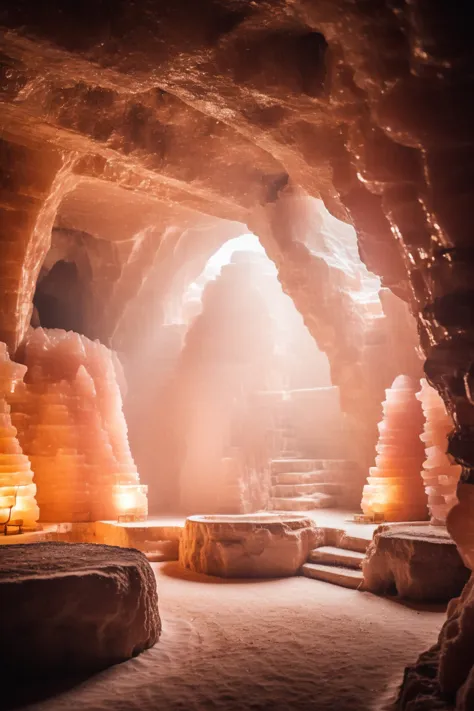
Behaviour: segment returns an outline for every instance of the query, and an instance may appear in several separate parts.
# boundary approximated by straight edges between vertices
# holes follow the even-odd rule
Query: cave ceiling
[[[330,155],[344,139],[344,128],[357,108],[357,87],[340,85],[331,95],[329,84],[336,80],[338,61],[327,50],[326,41],[297,7],[285,3],[151,2],[138,4],[123,2],[109,6],[105,3],[81,3],[80,9],[54,3],[40,14],[33,4],[19,4],[0,13],[0,25],[6,26],[2,42],[2,97],[8,122],[40,133],[47,140],[87,157],[80,170],[106,173],[105,177],[120,182],[120,172],[133,174],[140,187],[165,200],[232,217],[274,197],[289,177],[310,193],[338,201],[331,179]]]

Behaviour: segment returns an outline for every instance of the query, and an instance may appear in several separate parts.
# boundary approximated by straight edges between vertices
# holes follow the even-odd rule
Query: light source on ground
[[[0,343],[0,531],[6,534],[10,532],[16,533],[20,530],[27,528],[35,528],[40,513],[35,499],[36,491],[36,486],[33,482],[33,473],[28,459],[23,453],[17,438],[17,430],[12,424],[10,407],[7,401],[16,383],[22,380],[26,368],[10,360],[5,344]]]
[[[129,485],[119,484],[114,487],[114,500],[117,513],[117,517],[118,521],[141,521],[146,520],[148,511],[147,498],[147,491],[148,487],[144,485]]]

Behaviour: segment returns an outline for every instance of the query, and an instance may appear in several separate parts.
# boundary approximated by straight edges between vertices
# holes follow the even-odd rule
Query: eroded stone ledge
[[[402,598],[426,602],[436,602],[447,601],[460,594],[469,577],[469,571],[464,565],[454,542],[444,527],[416,524],[396,524],[380,526],[375,533],[373,541],[367,551],[367,556],[362,565],[364,576],[364,588],[377,594],[397,594]]]

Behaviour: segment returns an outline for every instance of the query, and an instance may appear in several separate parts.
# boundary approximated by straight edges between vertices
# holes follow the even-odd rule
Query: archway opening
[[[168,369],[166,387],[161,390],[159,403],[151,404],[155,418],[147,420],[153,427],[154,436],[145,435],[142,426],[134,448],[148,486],[151,512],[234,511],[268,509],[306,510],[321,506],[357,507],[362,486],[355,462],[349,475],[352,486],[345,487],[342,482],[321,481],[318,486],[287,486],[271,478],[271,461],[282,458],[317,460],[319,467],[324,460],[339,460],[345,472],[350,458],[346,437],[347,421],[341,408],[339,388],[332,383],[328,356],[317,346],[292,298],[284,292],[276,267],[255,235],[246,233],[228,240],[210,256],[201,272],[184,290],[180,307],[164,327],[174,334],[180,328],[183,335],[183,349],[176,353],[173,367]],[[151,441],[161,454],[158,463],[151,450]],[[235,469],[233,474],[222,474],[222,468]]]

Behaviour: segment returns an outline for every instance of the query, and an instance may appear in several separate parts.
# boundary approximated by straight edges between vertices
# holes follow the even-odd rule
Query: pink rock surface
[[[469,711],[474,707],[474,650],[472,644],[474,632],[474,580],[472,576],[459,598],[452,600],[448,608],[447,619],[440,632],[437,643],[427,651],[421,654],[416,663],[407,669],[401,689],[398,708],[404,711],[422,711],[430,709]]]
[[[307,559],[309,552],[318,542],[318,532],[312,519],[296,514],[283,515],[267,513],[258,514],[210,516],[194,516],[187,518],[180,542],[179,560],[181,565],[193,571],[221,577],[282,577],[296,574]]]
[[[365,589],[378,594],[397,594],[402,598],[426,602],[440,602],[447,601],[460,594],[469,576],[469,571],[464,565],[455,544],[444,528],[427,525],[396,524],[381,526],[377,529],[362,565]]]

